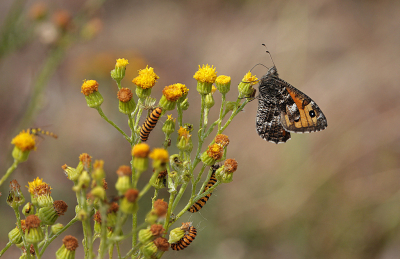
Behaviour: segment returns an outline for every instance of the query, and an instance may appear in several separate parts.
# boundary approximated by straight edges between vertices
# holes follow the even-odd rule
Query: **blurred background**
[[[0,50],[0,175],[12,164],[10,141],[20,130],[39,126],[60,136],[57,140],[47,137],[40,138],[38,150],[31,153],[28,161],[20,165],[9,180],[16,178],[22,187],[38,176],[51,185],[53,198],[66,200],[69,211],[59,221],[65,224],[73,217],[76,202],[71,183],[60,168],[64,164],[76,167],[80,153],[88,153],[95,159],[104,159],[110,196],[115,195],[116,169],[130,162],[130,146],[116,130],[102,119],[94,109],[88,108],[80,89],[83,79],[96,79],[100,84],[100,90],[105,100],[102,106],[104,113],[124,130],[128,132],[127,117],[118,112],[117,85],[109,78],[117,57],[130,60],[122,86],[134,89],[131,81],[140,69],[151,66],[160,77],[151,95],[159,100],[164,86],[179,82],[188,86],[190,107],[184,114],[184,122],[193,123],[197,130],[200,104],[193,75],[201,64],[215,65],[218,75],[232,76],[231,90],[226,97],[233,102],[237,97],[237,85],[245,74],[256,64],[273,65],[262,44],[266,44],[282,78],[310,96],[321,108],[328,120],[327,130],[311,134],[292,134],[292,139],[285,144],[276,145],[262,140],[255,131],[256,101],[249,103],[225,131],[231,140],[227,157],[236,159],[240,165],[232,183],[220,186],[202,210],[194,215],[185,214],[173,227],[180,226],[181,222],[192,221],[198,232],[195,241],[183,251],[168,251],[163,258],[371,258],[400,258],[400,101],[400,1],[338,1],[332,0],[288,1],[230,1],[216,0],[194,1],[82,1],[74,0],[38,1],[8,0],[0,2],[1,45]],[[13,211],[6,203],[8,185],[4,184],[0,190],[3,194],[0,201],[1,216],[0,249],[8,242],[7,233],[16,225]],[[161,146],[164,137],[159,123],[147,142],[153,147]],[[81,224],[76,224],[61,236],[69,234],[82,238]],[[211,121],[217,118],[221,95],[217,92],[214,96],[216,104],[211,113]],[[45,253],[50,257],[62,245],[59,237]],[[17,258],[21,252],[15,246],[6,251],[5,258]],[[148,212],[152,191],[140,204],[143,213]],[[260,77],[267,72],[266,68],[258,66],[251,71]],[[129,241],[122,245],[122,253],[130,250]],[[77,258],[84,258],[81,245],[77,251]],[[159,197],[167,199],[169,194],[164,189]],[[142,174],[141,187],[149,174]],[[176,151],[174,139],[170,154]],[[29,192],[23,187],[26,198]]]

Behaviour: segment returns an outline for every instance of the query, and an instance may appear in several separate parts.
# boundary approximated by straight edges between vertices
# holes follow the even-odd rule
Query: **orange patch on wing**
[[[301,109],[303,105],[303,100],[298,98],[295,93],[288,88],[286,88],[293,100],[296,104],[299,109]]]

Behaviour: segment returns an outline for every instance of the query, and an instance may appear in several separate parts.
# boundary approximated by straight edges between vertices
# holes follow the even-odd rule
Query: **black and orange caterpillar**
[[[150,115],[143,124],[140,130],[140,138],[142,142],[145,142],[147,140],[150,133],[153,130],[157,123],[160,116],[161,116],[162,110],[161,108],[157,107],[152,111]]]
[[[26,130],[29,133],[34,135],[38,135],[41,134],[50,136],[56,139],[59,137],[55,134],[49,131],[42,130],[41,128],[30,128]]]
[[[188,209],[189,212],[194,213],[199,211],[205,204],[208,200],[212,194],[212,192],[200,199]],[[210,188],[217,182],[215,175],[216,170],[221,166],[218,165],[213,165],[212,168],[212,174],[203,192],[207,191]]]
[[[197,231],[195,227],[191,226],[191,223],[183,223],[181,229],[183,229],[186,231],[188,231],[178,242],[171,244],[171,248],[174,250],[179,251],[184,249],[188,246],[190,245],[190,244],[195,238],[197,234]]]

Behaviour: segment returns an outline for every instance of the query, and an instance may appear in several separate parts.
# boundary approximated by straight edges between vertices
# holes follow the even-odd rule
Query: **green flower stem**
[[[188,182],[186,182],[182,184],[177,196],[176,197],[174,202],[173,203],[172,210],[173,212],[179,202],[181,198],[185,191],[188,184]]]
[[[0,186],[2,185],[5,180],[7,180],[7,179],[11,174],[17,167],[18,163],[18,161],[14,159],[14,161],[12,165],[10,165],[12,166],[8,168],[6,173],[5,174],[1,179],[0,182]]]
[[[224,94],[222,94],[222,99],[221,104],[219,117],[218,124],[218,129],[220,129],[221,128],[222,120],[224,116],[223,117],[223,112],[226,101],[226,95]]]
[[[140,175],[140,172],[137,172],[135,168],[133,166],[133,161],[134,157],[132,156],[131,164],[132,174],[132,187],[134,188],[138,187],[137,186],[138,179]],[[135,211],[132,216],[132,230],[133,232],[136,228],[137,224],[137,211]],[[134,247],[136,245],[137,239],[136,235],[133,235],[132,238],[132,247]],[[135,113],[139,105],[140,99],[136,107],[135,112],[131,115],[134,116],[133,114]],[[133,144],[131,144],[131,149],[133,148]]]
[[[182,126],[183,125],[182,120],[183,115],[183,111],[181,107],[181,103],[178,102],[177,105],[178,116],[178,120],[179,126]]]
[[[204,191],[205,187],[209,181],[213,172],[213,170],[211,167],[210,169],[206,179],[205,180],[202,185],[202,186],[199,191],[198,195],[199,195]]]
[[[138,199],[139,200],[146,192],[147,194],[147,191],[151,188],[151,184],[149,181],[139,194]]]
[[[112,245],[109,249],[109,259],[112,259],[113,255],[113,250],[114,246]]]
[[[128,124],[131,130],[131,139],[130,143],[133,143],[133,140],[137,139],[136,138],[136,134],[134,129],[135,119],[134,121],[134,116],[131,114],[129,114],[128,117],[129,117],[128,122]]]
[[[120,259],[121,257],[121,253],[119,245],[119,242],[116,242],[116,245],[118,257]]]
[[[121,259],[126,259],[130,256],[132,255],[132,259],[136,258],[135,257],[134,255],[133,257],[133,253],[137,251],[140,247],[142,244],[139,242],[137,245],[133,246],[131,250],[125,255],[127,256],[125,256]]]
[[[205,105],[205,95],[201,95],[201,113],[199,127],[200,128],[199,131],[199,138],[202,134],[203,128],[204,115]]]
[[[38,244],[36,243],[34,244],[33,245],[36,256],[37,259],[40,259],[41,257],[40,253],[39,252]],[[26,250],[28,251],[30,250]],[[30,252],[26,252],[28,253]]]
[[[193,203],[189,202],[176,216],[173,220],[172,220],[170,225],[171,225],[179,219],[194,203],[195,202],[199,200],[207,195],[213,191],[221,182],[217,181],[213,186],[206,191],[199,195],[194,199]]]
[[[29,103],[25,110],[26,111],[17,129],[26,128],[33,123],[32,122],[38,113],[43,107],[43,102],[41,101],[45,98],[43,95],[48,82],[51,77],[59,66],[59,65],[63,60],[66,52],[68,48],[72,41],[67,39],[70,35],[66,35],[59,41],[61,42],[56,48],[52,49],[40,70],[37,77],[34,79],[32,95],[29,99]]]
[[[220,123],[220,121],[222,121],[222,119],[220,120],[219,118],[218,120],[213,123],[205,133],[203,136],[203,139],[207,138],[209,135],[214,129],[216,125]]]
[[[133,231],[132,240],[132,247],[138,246],[137,245],[137,236],[135,232],[137,229],[137,212],[135,212],[132,216],[132,233]],[[127,254],[127,256],[125,258],[129,256]]]
[[[170,217],[171,215],[173,210],[172,209],[176,193],[176,191],[170,193],[168,208],[166,216],[166,219],[164,223],[164,227],[166,234],[168,231],[168,227],[169,229],[170,223],[169,225]]]
[[[82,224],[84,235],[84,244],[85,258],[91,259],[94,257],[93,250],[93,245],[92,234],[91,229],[90,218],[88,215],[86,218],[82,220]],[[86,201],[86,193],[84,190],[80,190],[82,191],[77,192],[77,199],[79,208],[86,212],[89,215],[90,211],[87,205],[88,205]]]
[[[32,24],[28,28],[28,32],[22,22],[21,22],[25,8],[26,0],[18,0],[13,2],[7,13],[7,16],[3,20],[3,24],[1,29],[0,44],[0,59],[16,50],[24,45],[32,36],[31,32]]]
[[[30,247],[28,245],[25,239],[25,236],[23,231],[22,230],[20,214],[18,208],[13,208],[16,216],[17,221],[18,229],[21,235],[25,249],[27,250],[25,251],[29,251]],[[30,257],[30,254],[29,252],[26,254],[29,254],[28,257]]]
[[[244,107],[249,101],[246,99],[241,106],[235,109],[232,113],[230,117],[223,127],[219,129],[217,134],[221,134],[229,125],[232,121],[233,118],[242,110],[243,110]]]
[[[152,199],[152,208],[154,208],[154,203],[158,195],[159,191],[159,189],[155,188],[154,195]]]
[[[99,113],[102,118],[104,119],[115,128],[125,137],[125,139],[129,141],[130,142],[131,142],[130,138],[113,122],[107,118],[105,114],[103,112],[101,108],[102,107],[97,107],[96,109]]]
[[[139,121],[143,111],[143,107],[142,103],[143,103],[145,102],[141,99],[139,99],[137,104],[136,108],[138,108],[138,109],[136,117],[135,128],[134,126],[135,131],[138,131],[139,129],[138,127]],[[136,112],[136,109],[135,110]]]
[[[6,245],[0,252],[0,257],[4,256],[3,255],[13,244],[10,240]]]
[[[79,220],[78,219],[77,217],[74,217],[71,221],[55,234],[49,239],[47,240],[43,246],[43,247],[40,252],[40,255],[44,255],[43,254],[50,243],[66,230],[72,225]]]
[[[101,204],[100,209],[99,209],[102,221],[101,228],[101,237],[99,249],[98,258],[99,259],[103,258],[104,256],[105,251],[107,243],[107,212],[105,207],[104,204]]]
[[[195,181],[192,182],[192,193],[191,198],[189,202],[193,202],[192,201],[195,196],[196,187],[197,183],[201,180],[201,177],[205,169],[206,165],[204,164],[203,164],[201,169]]]
[[[127,218],[127,214],[121,212],[123,211],[119,210],[118,209],[117,216],[117,220],[115,228],[113,235],[114,242],[115,240],[119,240],[119,238],[118,236],[121,230],[123,225],[125,222]],[[118,243],[118,241],[115,242]]]
[[[204,115],[204,124],[203,128],[204,128],[203,132],[205,131],[208,124],[208,117],[210,109],[209,108],[205,108]]]

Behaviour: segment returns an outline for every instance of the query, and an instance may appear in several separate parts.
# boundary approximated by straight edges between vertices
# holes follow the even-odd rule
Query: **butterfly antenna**
[[[259,63],[255,65],[250,69],[250,73],[255,67],[260,65],[268,69],[270,68],[266,66],[263,64]]]
[[[266,45],[265,44],[261,44],[266,48],[266,53],[268,53],[274,66],[276,67],[271,54],[268,50]]]

